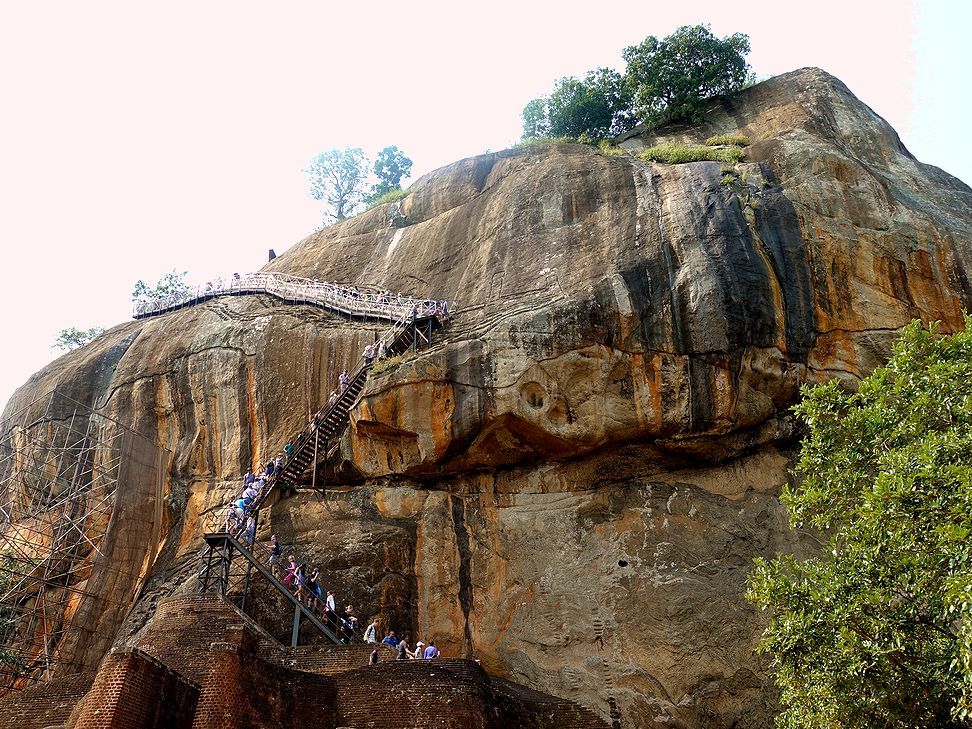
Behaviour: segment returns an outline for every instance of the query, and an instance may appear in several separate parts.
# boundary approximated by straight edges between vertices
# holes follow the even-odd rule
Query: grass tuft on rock
[[[398,355],[382,359],[374,363],[371,370],[371,374],[374,375],[392,369],[402,362],[406,358],[402,355]]]
[[[647,148],[639,153],[640,158],[647,161],[669,164],[679,164],[703,161],[716,161],[731,164],[736,164],[741,161],[744,156],[743,150],[738,147],[693,146],[678,144],[669,144]]]
[[[705,145],[710,146],[723,146],[746,147],[751,143],[749,137],[743,134],[736,133],[730,134],[714,135],[705,140]]]

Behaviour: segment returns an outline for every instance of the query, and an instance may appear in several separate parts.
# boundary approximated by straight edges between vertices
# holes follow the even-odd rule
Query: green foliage
[[[61,350],[69,351],[87,344],[96,337],[105,331],[104,327],[95,326],[85,330],[80,330],[74,327],[71,327],[60,330],[56,339],[52,346]]]
[[[385,196],[395,191],[400,191],[402,179],[410,176],[413,162],[395,145],[386,147],[379,152],[374,163],[373,170],[378,182],[372,186],[368,201],[372,205],[377,204]]]
[[[583,79],[568,77],[560,79],[549,96],[531,100],[522,111],[523,127],[523,139],[551,137],[568,137],[579,140],[584,135],[586,143],[595,143],[602,139],[620,134],[635,125],[631,111],[631,95],[621,74],[609,68],[601,68],[587,73]]]
[[[405,360],[405,355],[398,355],[378,360],[372,365],[371,374],[374,375],[389,370],[395,367]]]
[[[339,222],[351,215],[363,203],[365,182],[368,175],[368,162],[361,148],[347,147],[343,149],[334,149],[320,153],[313,158],[308,167],[303,170],[308,176],[310,187],[310,195],[313,199],[325,201],[324,222]]]
[[[555,144],[568,143],[579,143],[577,139],[572,137],[562,136],[554,137],[550,135],[545,137],[532,137],[524,138],[513,145],[513,148],[517,148]]]
[[[738,163],[744,156],[744,151],[737,147],[690,146],[679,144],[670,144],[647,148],[640,152],[639,156],[646,161],[659,162],[667,164],[677,164],[702,161],[717,161],[732,164]]]
[[[565,137],[593,144],[632,129],[640,118],[651,128],[670,121],[688,118],[696,119],[710,97],[734,93],[752,79],[745,58],[750,49],[748,35],[737,34],[721,39],[713,36],[708,26],[682,26],[662,41],[650,35],[640,45],[627,47],[622,53],[627,65],[624,75],[607,67],[588,72],[584,78],[566,77],[557,81],[550,95],[531,100],[522,110],[523,140]],[[712,143],[745,146],[742,135],[729,135],[735,140]]]
[[[896,344],[889,364],[861,382],[856,394],[845,392],[834,382],[807,390],[796,412],[809,429],[796,470],[803,480],[782,494],[794,527],[827,530],[827,546],[819,555],[799,562],[791,554],[756,560],[747,597],[757,605],[774,611],[759,648],[772,656],[784,708],[777,725],[793,729],[816,727],[969,727],[972,692],[972,336],[972,319],[965,318],[966,331],[940,337],[936,324],[926,328],[913,321]]]
[[[149,287],[143,280],[139,280],[135,283],[132,296],[134,301],[140,298],[161,299],[172,296],[179,296],[188,292],[189,288],[185,281],[188,272],[184,271],[180,273],[175,269],[166,274],[153,286]]]
[[[607,156],[623,156],[627,153],[622,149],[614,145],[608,140],[602,140],[597,144],[598,152]]]
[[[736,133],[732,134],[714,135],[705,140],[705,145],[710,146],[729,146],[746,147],[751,143],[749,137],[743,134]]]
[[[403,190],[399,188],[395,188],[386,192],[380,197],[374,200],[371,204],[372,207],[379,205],[400,201],[410,194],[410,190]]]
[[[634,96],[634,109],[638,117],[650,127],[681,119],[697,120],[706,100],[715,96],[729,94],[740,89],[748,79],[749,67],[745,59],[750,49],[748,35],[738,33],[721,39],[714,36],[707,25],[681,26],[673,34],[661,40],[649,35],[641,44],[625,48],[622,55],[627,63],[626,81]]]

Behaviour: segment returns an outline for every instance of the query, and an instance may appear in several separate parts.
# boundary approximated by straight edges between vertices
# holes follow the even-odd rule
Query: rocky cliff
[[[753,140],[743,164],[729,168],[715,161],[666,166],[571,145],[536,145],[463,160],[419,179],[401,204],[379,207],[304,240],[266,267],[302,276],[371,285],[451,301],[456,315],[432,346],[371,377],[324,476],[336,491],[279,500],[269,527],[322,566],[325,583],[385,624],[435,638],[446,654],[477,656],[488,671],[579,702],[624,726],[768,726],[776,704],[765,663],[752,652],[764,621],[741,597],[752,556],[814,548],[813,536],[789,530],[776,494],[786,480],[796,432],[788,412],[801,384],[839,377],[851,383],[883,361],[896,330],[916,316],[956,328],[972,299],[972,188],[909,155],[893,130],[830,75],[808,68],[772,79],[712,107],[702,125],[623,139],[626,149],[672,140],[699,143],[712,133],[743,132]],[[337,376],[374,337],[374,327],[256,296],[226,299],[117,327],[34,375],[6,406],[8,415],[53,385],[154,437],[168,449],[164,536],[151,580],[120,635],[122,640],[150,619],[156,597],[187,588],[198,550],[202,511],[225,502],[246,469],[278,451],[325,399]]]

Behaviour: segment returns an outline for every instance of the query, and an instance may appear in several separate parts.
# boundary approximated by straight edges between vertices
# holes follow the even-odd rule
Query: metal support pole
[[[299,630],[302,616],[301,607],[298,603],[295,607],[292,631],[291,644],[292,647],[297,647],[299,638]]]
[[[208,550],[204,558],[205,564],[200,581],[200,592],[204,592],[208,591],[210,579],[210,574],[213,556],[213,547],[209,546]]]
[[[245,607],[245,603],[248,593],[251,574],[253,567],[252,563],[248,562],[247,570],[245,575],[243,588],[240,605],[240,610],[243,611]]]
[[[416,317],[416,311],[413,307],[411,324],[412,332],[412,350],[415,351],[417,350],[417,340]]]
[[[314,444],[313,466],[312,475],[312,489],[316,490],[316,478],[318,458],[318,450],[320,426],[318,426],[314,432],[315,437]]]
[[[230,579],[230,570],[232,558],[232,547],[228,540],[224,540],[222,548],[219,581],[219,593],[224,596],[227,596]]]

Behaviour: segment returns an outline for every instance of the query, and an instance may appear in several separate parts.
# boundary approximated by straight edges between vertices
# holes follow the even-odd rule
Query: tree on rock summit
[[[550,95],[531,100],[522,110],[523,138],[565,137],[585,142],[595,142],[621,134],[630,129],[640,120],[650,128],[681,119],[697,119],[707,100],[715,96],[730,94],[742,88],[750,78],[746,55],[750,49],[748,35],[738,33],[722,39],[713,36],[707,25],[682,26],[662,41],[650,35],[641,44],[624,49],[623,56],[628,65],[624,74],[608,68],[601,68],[587,73],[583,79],[568,77],[558,80]]]
[[[627,64],[626,79],[633,93],[635,115],[650,127],[681,119],[696,120],[707,99],[739,90],[749,79],[749,66],[744,58],[750,51],[749,36],[739,33],[721,39],[714,36],[707,25],[682,26],[662,41],[650,35],[640,45],[626,47],[622,54]]]
[[[549,96],[535,99],[528,103],[522,112],[524,138],[563,137],[596,141],[620,134],[633,126],[632,98],[623,76],[613,69],[602,68],[590,72],[582,79],[567,77],[560,79]]]
[[[368,173],[368,162],[361,148],[347,147],[343,149],[334,149],[320,153],[313,158],[309,166],[303,170],[308,176],[310,185],[310,195],[313,199],[325,202],[324,216],[325,222],[340,222],[355,212],[358,206],[364,201],[365,191],[365,183]]]
[[[377,154],[373,168],[377,181],[373,186],[369,198],[369,203],[378,202],[384,196],[401,189],[401,181],[410,175],[413,162],[397,146],[393,145],[384,148]]]

